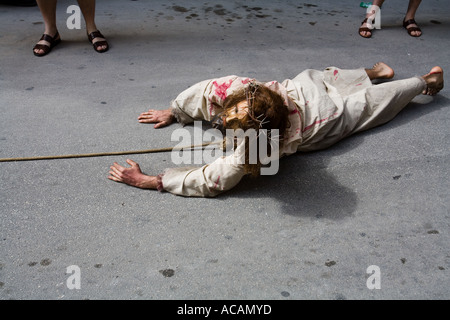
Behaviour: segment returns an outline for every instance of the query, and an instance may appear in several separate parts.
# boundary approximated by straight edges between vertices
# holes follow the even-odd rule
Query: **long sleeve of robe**
[[[289,126],[283,138],[279,156],[287,155],[300,151],[311,151],[325,148],[354,133],[377,126],[389,121],[417,95],[421,93],[427,84],[419,77],[373,85],[363,69],[345,70],[334,67],[329,67],[323,71],[305,70],[294,78],[281,82],[273,81],[263,84],[282,96],[289,111]],[[209,164],[199,167],[170,168],[166,170],[161,179],[161,189],[179,195],[190,196],[213,197],[236,186],[245,174],[243,166],[232,159],[238,157],[239,147],[234,154],[221,157]],[[172,111],[180,123],[187,124],[197,120],[210,120],[222,110],[224,100],[235,91],[243,88],[252,79],[238,76],[229,76],[221,78],[206,80],[196,84],[181,93],[171,104]]]

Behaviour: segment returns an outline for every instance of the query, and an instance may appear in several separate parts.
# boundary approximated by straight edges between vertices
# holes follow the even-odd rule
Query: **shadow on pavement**
[[[237,187],[221,196],[222,199],[231,198],[250,198],[254,200],[258,198],[273,198],[280,204],[280,208],[284,214],[301,217],[324,218],[336,220],[351,216],[355,210],[358,203],[357,195],[353,190],[340,184],[338,180],[327,170],[329,161],[333,157],[344,154],[364,141],[364,135],[374,131],[391,129],[405,124],[426,114],[440,109],[449,104],[447,98],[438,95],[434,97],[419,96],[412,102],[394,119],[390,122],[377,128],[357,134],[344,140],[347,143],[339,143],[325,150],[308,153],[298,153],[281,159],[278,174],[271,176],[261,176],[256,179],[245,177]]]

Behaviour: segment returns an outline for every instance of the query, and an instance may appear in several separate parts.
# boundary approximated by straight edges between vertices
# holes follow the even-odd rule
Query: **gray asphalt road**
[[[133,188],[107,180],[109,166],[115,161],[125,165],[126,156],[27,162],[0,163],[0,299],[276,299],[450,299],[449,278],[450,263],[449,206],[449,87],[434,98],[419,96],[391,123],[352,137],[322,152],[289,156],[281,161],[279,175],[244,180],[237,188],[215,199],[188,198]],[[425,74],[436,64],[449,71],[450,9],[446,0],[424,0],[416,19],[424,31],[421,38],[410,38],[400,24],[406,10],[406,1],[388,0],[382,10],[382,29],[375,31],[372,39],[363,39],[356,33],[365,13],[357,1],[187,1],[140,1],[98,0],[96,23],[112,45],[109,53],[95,54],[84,31],[67,29],[69,1],[58,1],[58,26],[63,42],[44,58],[33,57],[32,48],[43,31],[42,17],[37,7],[25,8],[0,5],[0,157],[17,157],[148,149],[172,146],[171,133],[178,125],[157,130],[137,122],[137,115],[150,108],[165,108],[178,93],[200,80],[234,74],[281,81],[309,68],[322,69],[331,65],[343,68],[369,67],[381,60],[395,68],[396,79]],[[172,164],[169,153],[130,156],[148,173],[159,173]]]

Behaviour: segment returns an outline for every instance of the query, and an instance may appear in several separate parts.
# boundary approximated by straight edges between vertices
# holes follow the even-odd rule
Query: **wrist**
[[[157,189],[157,178],[158,177],[145,175],[143,174],[138,184],[137,183],[137,187],[144,189]]]
[[[180,118],[178,112],[177,114],[177,110],[173,107],[169,107],[168,112],[169,110],[170,116],[170,118],[172,122],[180,122]]]

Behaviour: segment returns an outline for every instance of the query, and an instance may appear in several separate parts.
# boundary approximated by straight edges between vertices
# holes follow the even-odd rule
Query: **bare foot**
[[[441,89],[443,89],[444,82],[443,77],[443,70],[440,66],[436,66],[431,69],[429,73],[421,77],[426,81],[427,87],[423,92],[423,94],[428,95],[434,95],[438,93]]]
[[[370,80],[377,79],[390,79],[394,77],[394,70],[386,64],[383,62],[378,62],[371,68],[373,69],[366,69],[366,71],[370,79]]]
[[[162,110],[156,110],[150,109],[149,111],[141,113],[139,117],[138,116],[138,121],[141,123],[156,123],[153,128],[160,128],[168,125],[174,122],[175,118],[170,109]]]

